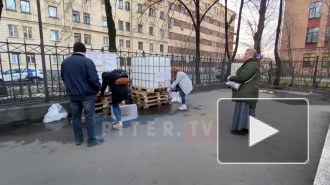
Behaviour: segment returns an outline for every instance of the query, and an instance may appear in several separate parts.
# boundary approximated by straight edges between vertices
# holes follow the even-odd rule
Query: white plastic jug
[[[128,120],[136,119],[138,117],[138,113],[137,106],[136,104],[128,104],[124,105],[121,105],[119,106],[121,110],[121,121],[130,121]],[[111,117],[115,120],[116,120],[115,116],[113,112],[113,108],[111,108]]]

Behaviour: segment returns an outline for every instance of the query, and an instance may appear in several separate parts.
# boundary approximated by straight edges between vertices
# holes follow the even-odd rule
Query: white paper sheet
[[[106,66],[105,66],[107,71],[112,71],[116,69],[117,69],[117,58],[116,54],[105,54],[105,62]]]
[[[94,63],[96,65],[103,65],[103,59],[102,52],[87,52],[86,55],[87,58],[91,59]]]

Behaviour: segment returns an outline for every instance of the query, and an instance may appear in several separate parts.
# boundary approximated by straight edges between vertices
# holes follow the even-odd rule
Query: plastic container
[[[131,64],[132,70],[132,86],[135,87],[150,89],[155,89],[160,88],[165,86],[166,74],[170,74],[171,66],[171,62],[170,58],[164,57],[133,57],[132,60]],[[157,81],[155,77],[156,77],[156,73],[157,75],[162,74],[165,76],[165,79],[162,81]]]
[[[136,119],[138,117],[138,113],[137,106],[136,104],[129,104],[125,105],[121,105],[119,106],[121,110],[121,121],[130,121],[128,120]],[[111,108],[111,117],[115,120],[116,120],[115,116],[113,112],[113,108]]]

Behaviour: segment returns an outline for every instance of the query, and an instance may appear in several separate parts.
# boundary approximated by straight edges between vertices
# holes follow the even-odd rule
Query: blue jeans
[[[73,129],[76,141],[80,141],[84,140],[84,138],[82,128],[82,123],[81,119],[82,115],[82,109],[84,109],[84,111],[86,126],[88,138],[87,142],[89,143],[95,141],[96,137],[95,136],[94,124],[95,126],[95,100],[80,101],[78,100],[71,100],[72,115]]]
[[[113,110],[113,112],[115,116],[116,120],[116,121],[120,122],[121,120],[121,110],[119,106],[119,103],[114,103],[112,104]]]
[[[184,92],[181,90],[180,91],[180,95],[182,100],[182,104],[186,104],[186,101],[185,96],[186,96]]]

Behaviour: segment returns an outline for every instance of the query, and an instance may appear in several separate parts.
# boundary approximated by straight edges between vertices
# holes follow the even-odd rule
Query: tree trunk
[[[228,28],[229,28],[227,16],[227,0],[225,0],[225,54],[224,59],[228,58],[227,67],[225,77],[226,80],[227,78],[230,74],[231,70],[231,66],[232,62],[230,59],[229,49],[228,44]]]
[[[0,0],[0,20],[1,22],[2,15],[2,11],[4,6],[3,1],[4,0]]]
[[[200,10],[199,6],[200,2],[199,0],[196,0],[196,6],[195,10],[196,16],[196,25],[195,29],[196,37],[196,55],[195,64],[195,68],[196,84],[200,84],[201,83],[200,76],[200,71],[199,67],[200,63],[200,27],[201,23],[200,16],[199,12]],[[192,17],[191,17],[192,19],[194,18]]]
[[[231,60],[232,61],[236,60],[235,59],[236,54],[238,49],[239,37],[240,27],[241,23],[242,11],[244,4],[244,0],[241,0],[240,8],[239,10],[238,25],[236,35],[237,33],[235,47]]]
[[[276,36],[274,52],[276,64],[277,67],[276,68],[274,84],[274,86],[279,86],[280,82],[280,78],[282,67],[278,51],[279,40],[280,36],[281,29],[282,19],[283,0],[280,0],[279,11],[278,23],[276,32]]]
[[[260,54],[261,54],[261,42],[264,28],[266,12],[267,10],[267,1],[270,1],[268,0],[261,0],[260,2],[259,19],[257,30],[257,31],[254,36],[254,49],[256,49],[257,53]]]
[[[108,28],[109,44],[109,52],[115,52],[117,51],[116,44],[116,30],[115,25],[112,14],[112,8],[110,2],[110,0],[105,0],[105,7],[107,19]]]

